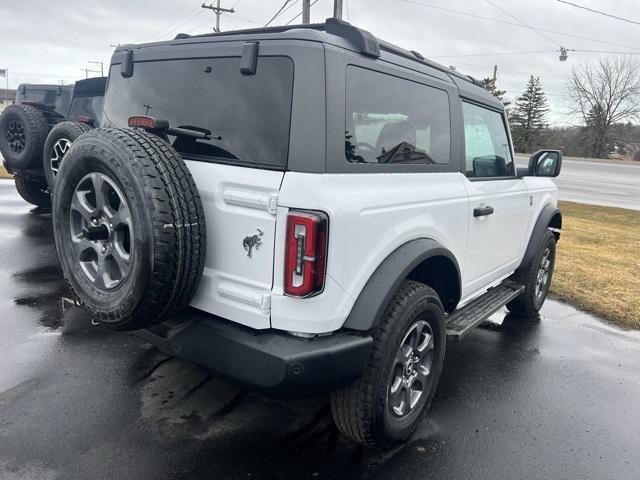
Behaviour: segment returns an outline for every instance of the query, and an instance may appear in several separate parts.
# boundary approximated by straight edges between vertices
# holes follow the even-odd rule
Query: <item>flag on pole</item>
[[[7,70],[6,68],[4,69],[0,69],[0,77],[6,77],[7,75]]]

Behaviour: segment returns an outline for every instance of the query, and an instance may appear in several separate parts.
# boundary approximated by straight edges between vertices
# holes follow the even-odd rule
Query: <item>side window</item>
[[[418,83],[358,67],[348,66],[346,76],[346,108],[345,153],[346,159],[352,163],[403,164],[448,164],[450,155],[450,121],[448,96],[445,91]]]
[[[503,116],[498,112],[469,103],[463,102],[466,167],[466,177],[496,177],[513,176],[515,172]]]

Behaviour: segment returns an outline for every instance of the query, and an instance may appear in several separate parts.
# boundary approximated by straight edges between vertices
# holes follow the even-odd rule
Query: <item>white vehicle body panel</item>
[[[193,161],[186,161],[201,195],[207,224],[207,251],[205,267],[199,287],[191,305],[212,314],[258,329],[270,328],[270,306],[274,264],[273,257],[276,222],[276,202],[283,172],[272,171]],[[243,244],[244,239],[258,234],[261,244],[251,249],[251,257]]]
[[[406,242],[419,238],[429,238],[437,241],[450,250],[458,260],[463,271],[467,244],[466,239],[469,220],[469,209],[463,175],[458,173],[364,174],[324,174],[320,175],[286,172],[277,204],[281,207],[321,210],[329,215],[329,241],[326,285],[323,293],[311,298],[300,299],[282,295],[285,233],[284,228],[277,228],[275,258],[274,293],[272,297],[272,327],[296,332],[321,333],[337,330],[342,326],[353,304],[371,275],[388,255]],[[287,208],[279,208],[278,225],[284,224]]]

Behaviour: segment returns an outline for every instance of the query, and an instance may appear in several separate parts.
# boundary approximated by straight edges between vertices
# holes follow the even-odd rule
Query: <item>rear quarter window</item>
[[[346,112],[345,155],[348,162],[353,163],[388,164],[429,164],[444,165],[449,163],[450,155],[450,119],[448,94],[443,90],[419,83],[359,67],[349,66],[346,73]]]
[[[150,116],[167,120],[172,127],[186,127],[210,131],[215,138],[209,140],[169,137],[173,145],[184,158],[249,166],[283,169],[287,166],[294,68],[292,60],[286,57],[259,57],[255,76],[240,74],[240,57],[151,61],[135,63],[133,77],[127,78],[121,77],[119,64],[112,67],[104,104],[103,125],[126,127],[130,116]]]

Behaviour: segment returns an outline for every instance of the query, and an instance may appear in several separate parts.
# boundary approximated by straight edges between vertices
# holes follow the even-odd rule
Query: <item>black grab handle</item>
[[[494,213],[494,208],[490,206],[486,206],[484,207],[478,207],[474,208],[474,217],[477,217],[490,215]]]

